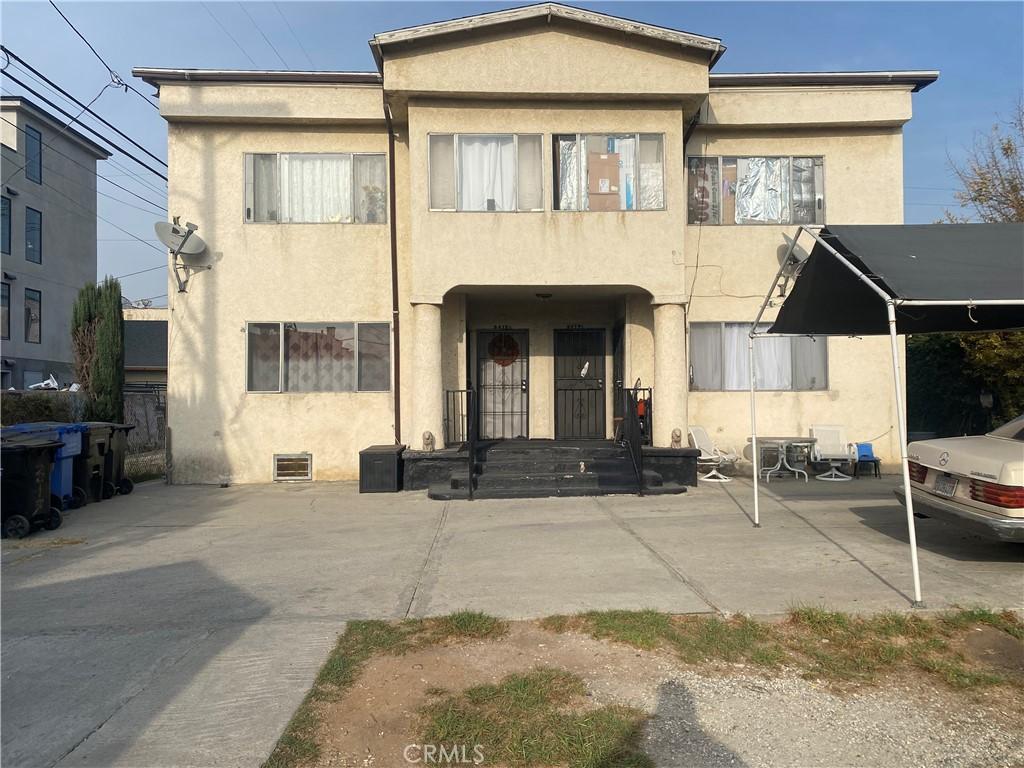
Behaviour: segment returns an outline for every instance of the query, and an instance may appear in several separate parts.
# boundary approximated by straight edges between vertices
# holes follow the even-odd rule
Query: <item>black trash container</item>
[[[51,473],[57,452],[64,444],[59,441],[27,435],[4,441],[0,447],[0,505],[2,509],[0,528],[5,538],[22,538],[38,527],[54,530],[60,527],[62,520],[61,511],[51,505],[50,483]]]
[[[385,492],[396,492],[401,490],[402,476],[402,453],[405,445],[376,445],[360,451],[360,464],[359,487],[360,493]]]
[[[103,500],[104,464],[112,430],[111,424],[104,422],[83,422],[86,430],[82,435],[82,450],[75,459],[74,468],[74,486],[84,490],[91,501]]]
[[[108,499],[117,493],[128,494],[132,492],[134,486],[132,482],[125,474],[124,468],[128,445],[127,435],[133,429],[135,425],[99,422],[109,428],[110,436],[103,462],[102,498]]]

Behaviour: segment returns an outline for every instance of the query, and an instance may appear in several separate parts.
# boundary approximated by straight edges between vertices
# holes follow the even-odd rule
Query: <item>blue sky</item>
[[[1007,117],[1024,90],[1024,3],[844,3],[648,2],[577,4],[590,9],[720,38],[729,48],[715,72],[922,69],[941,69],[939,81],[914,97],[914,117],[905,130],[906,222],[934,222],[953,201],[955,183],[946,158],[961,159],[976,133],[987,131],[999,116]],[[58,4],[113,68],[128,80],[132,66],[372,70],[374,65],[366,42],[374,32],[518,5],[523,3],[399,3],[279,2],[97,3],[58,0]],[[92,99],[108,79],[107,72],[46,2],[4,2],[0,8],[0,36],[7,47],[84,102]],[[93,108],[155,154],[165,157],[166,127],[155,111],[134,94],[107,89]],[[161,264],[161,253],[101,221],[99,225],[99,273],[121,275]],[[128,208],[108,198],[99,197],[99,215],[155,245],[152,224],[160,214]],[[161,196],[125,171],[138,172],[148,184],[160,187],[160,180],[118,155],[119,168],[104,162],[101,174],[157,202]],[[122,279],[125,295],[133,299],[157,296],[156,304],[165,302],[166,277],[158,270]],[[98,190],[135,202],[140,202],[100,179]],[[18,85],[5,81],[4,92],[20,93]]]

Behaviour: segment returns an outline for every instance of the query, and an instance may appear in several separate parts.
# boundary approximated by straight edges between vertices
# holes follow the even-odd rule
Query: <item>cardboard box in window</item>
[[[619,211],[621,208],[621,202],[619,192],[609,194],[603,193],[588,193],[588,210],[593,211]]]
[[[620,155],[616,153],[604,153],[590,152],[587,159],[588,179],[588,193],[593,194],[618,194],[620,181]]]

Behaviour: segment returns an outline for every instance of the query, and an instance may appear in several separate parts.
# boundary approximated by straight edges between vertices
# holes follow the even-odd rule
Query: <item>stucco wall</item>
[[[753,136],[747,132],[697,131],[688,146],[688,155],[823,155],[826,223],[890,224],[902,222],[902,134],[899,128],[880,129],[771,132]],[[829,339],[829,390],[813,392],[767,392],[758,394],[758,429],[761,434],[807,435],[811,424],[844,424],[850,441],[873,441],[876,454],[890,466],[898,461],[898,442],[888,337],[856,339],[838,338]],[[787,241],[797,232],[797,226],[742,225],[686,226],[687,284],[693,286],[689,308],[689,322],[715,321],[752,322],[783,257]],[[742,449],[750,436],[749,394],[745,392],[691,392],[689,398],[690,423],[704,426],[718,443]],[[798,242],[809,250],[813,242],[805,233]],[[773,319],[776,311],[769,308],[765,319]]]
[[[243,155],[247,152],[386,152],[386,136],[381,130],[268,128],[264,127],[171,124],[169,131],[170,212],[196,224],[209,247],[201,261],[214,267],[193,277],[187,293],[181,295],[170,285],[171,326],[168,357],[168,420],[170,424],[174,482],[269,482],[274,453],[312,452],[315,480],[355,478],[358,451],[368,445],[394,442],[391,392],[247,394],[244,326],[247,321],[390,321],[391,314],[388,225],[322,224],[243,224]]]
[[[3,194],[12,201],[11,254],[2,255],[3,270],[16,279],[4,279],[10,286],[11,306],[10,340],[3,340],[3,357],[15,361],[11,374],[12,385],[22,387],[24,371],[40,371],[45,379],[51,372],[66,383],[72,380],[71,315],[73,304],[81,287],[96,280],[96,158],[71,137],[61,134],[50,124],[20,110],[5,106],[2,112],[4,118],[16,123],[22,131],[3,121],[3,161],[5,178],[11,174]],[[25,164],[25,132],[27,125],[38,129],[42,135],[42,184],[28,180],[23,170],[11,173]],[[41,343],[25,342],[25,288],[39,290],[42,294]],[[42,264],[33,263],[25,258],[26,207],[42,212]]]

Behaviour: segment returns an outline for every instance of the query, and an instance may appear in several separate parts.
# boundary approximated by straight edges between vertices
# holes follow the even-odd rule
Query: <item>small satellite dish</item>
[[[198,255],[206,250],[206,243],[195,233],[198,228],[194,223],[186,223],[183,228],[179,222],[179,217],[175,216],[173,222],[160,221],[155,223],[154,228],[158,237],[170,250],[173,261],[173,269],[179,292],[186,293],[188,284],[193,272],[212,269],[207,265],[186,264],[182,257]]]
[[[184,228],[172,222],[160,221],[153,226],[159,239],[174,253],[180,255],[196,255],[202,253],[206,248],[206,243],[194,232],[199,228],[192,224],[186,224]]]

